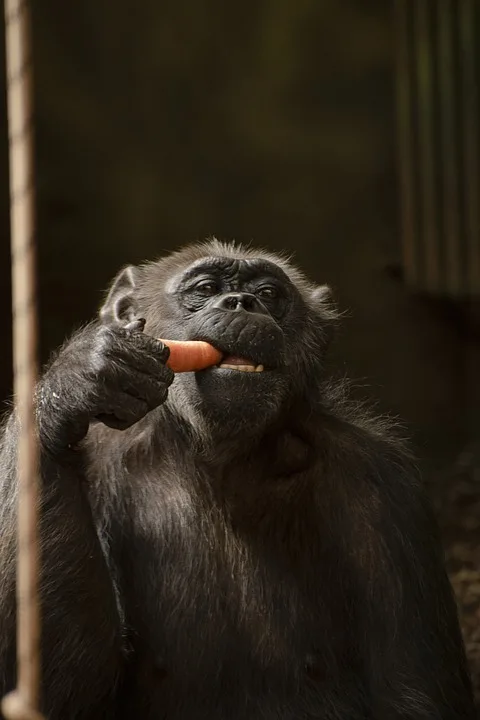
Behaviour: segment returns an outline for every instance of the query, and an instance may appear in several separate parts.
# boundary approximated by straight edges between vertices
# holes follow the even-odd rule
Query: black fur
[[[97,320],[74,335],[48,367],[39,385],[37,406],[42,450],[43,505],[42,509],[43,709],[50,719],[148,718],[175,720],[467,720],[475,715],[455,604],[445,571],[437,530],[412,461],[390,425],[349,402],[344,385],[325,378],[323,360],[337,317],[327,288],[315,288],[283,258],[212,241],[138,268],[127,268],[118,275]],[[16,422],[13,414],[4,427],[1,458],[0,635],[0,691],[5,693],[14,683],[15,448]],[[174,376],[165,365],[168,353],[157,338],[209,340],[222,351],[266,365],[263,374],[217,368]]]

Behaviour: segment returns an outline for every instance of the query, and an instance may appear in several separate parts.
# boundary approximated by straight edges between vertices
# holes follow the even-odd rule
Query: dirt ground
[[[436,482],[429,485],[430,494],[436,508],[443,534],[448,569],[458,602],[460,615],[477,703],[480,709],[480,447],[475,447],[464,452],[454,467]]]

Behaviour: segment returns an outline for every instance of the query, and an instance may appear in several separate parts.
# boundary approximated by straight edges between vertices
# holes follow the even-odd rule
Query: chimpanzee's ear
[[[136,310],[136,289],[138,282],[139,272],[139,268],[132,266],[127,266],[117,275],[112,284],[107,295],[106,299],[99,312],[100,320],[105,323],[125,324],[131,321],[135,318]]]
[[[327,285],[320,285],[313,288],[310,294],[310,301],[311,305],[321,318],[321,324],[325,337],[325,347],[329,344],[333,338],[340,315],[336,304],[333,295],[331,288]]]
[[[334,308],[335,305],[331,288],[327,285],[316,285],[310,295],[312,303],[315,307],[324,308],[322,307],[330,308]]]
[[[310,302],[314,309],[326,320],[334,322],[339,319],[339,312],[331,288],[327,285],[319,285],[314,287],[310,294]]]

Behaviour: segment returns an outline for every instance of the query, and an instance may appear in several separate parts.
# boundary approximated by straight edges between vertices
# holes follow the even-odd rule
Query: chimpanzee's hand
[[[126,429],[145,416],[148,412],[164,402],[174,374],[165,364],[169,355],[169,349],[161,342],[150,336],[143,334],[145,320],[135,320],[125,327],[95,324],[78,333],[60,352],[40,382],[37,395],[37,402],[40,437],[43,445],[52,451],[59,450],[76,444],[86,436],[90,422],[96,419],[113,428]]]

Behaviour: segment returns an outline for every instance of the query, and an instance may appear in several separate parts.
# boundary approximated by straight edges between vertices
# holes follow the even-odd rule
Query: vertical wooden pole
[[[13,315],[14,384],[19,430],[18,453],[18,521],[17,598],[17,689],[3,699],[2,710],[7,720],[39,720],[42,716],[37,712],[39,685],[39,640],[38,549],[37,527],[39,454],[34,403],[34,396],[37,379],[37,316],[36,309],[33,133],[32,110],[32,63],[28,0],[5,0],[6,43],[11,213],[11,236]]]

